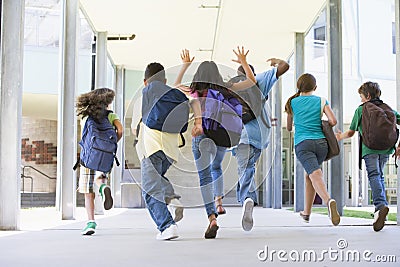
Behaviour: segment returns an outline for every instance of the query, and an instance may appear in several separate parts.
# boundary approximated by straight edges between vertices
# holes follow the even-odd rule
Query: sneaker
[[[302,218],[304,222],[309,223],[310,217],[310,215],[305,215],[302,210],[299,214]]]
[[[242,217],[242,227],[244,231],[250,231],[253,227],[253,219],[252,214],[253,212],[254,202],[251,198],[247,198],[244,202],[243,206]]]
[[[374,218],[373,227],[374,231],[380,231],[384,226],[386,217],[389,211],[389,209],[386,205],[379,210],[374,213]]]
[[[179,222],[183,217],[183,212],[184,208],[182,204],[178,199],[174,198],[175,199],[172,199],[168,205],[170,212],[174,218],[173,218],[175,222]]]
[[[158,233],[156,239],[159,240],[171,240],[179,237],[177,229],[178,229],[176,224],[172,224],[162,232]]]
[[[104,209],[107,210],[111,209],[113,205],[113,199],[111,194],[111,190],[109,186],[104,184],[103,183],[100,187],[99,191],[101,195],[103,202]]]
[[[337,210],[337,204],[335,200],[334,199],[330,199],[328,202],[328,215],[331,220],[332,224],[335,226],[337,226],[340,222],[340,216]]]
[[[92,235],[96,232],[95,231],[97,225],[96,222],[92,221],[89,221],[86,226],[81,232],[82,235]]]

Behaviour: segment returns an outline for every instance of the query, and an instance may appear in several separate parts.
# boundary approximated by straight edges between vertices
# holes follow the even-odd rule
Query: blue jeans
[[[255,180],[254,182],[255,170],[256,170],[255,165],[261,154],[261,150],[249,144],[244,144],[240,143],[233,151],[233,155],[236,157],[238,165],[238,173],[239,179],[236,192],[237,196],[237,200],[243,205],[246,198],[251,198],[254,202],[256,206],[258,202],[258,196],[256,191]]]
[[[142,194],[151,217],[156,224],[158,230],[162,232],[171,225],[175,223],[169,211],[165,202],[166,194],[166,180],[169,182],[164,176],[166,172],[171,165],[171,159],[166,156],[164,152],[159,151],[146,158],[142,159],[141,164],[142,186]]]
[[[365,161],[368,177],[372,193],[373,203],[375,207],[375,210],[378,210],[385,206],[389,205],[386,199],[385,189],[384,172],[384,168],[390,156],[386,154],[370,154],[363,157]]]
[[[226,149],[225,147],[216,146],[213,141],[204,135],[200,135],[192,139],[192,149],[199,177],[202,197],[205,205],[207,216],[218,213],[216,213],[214,202],[214,196],[223,196],[223,188],[222,161],[224,157]]]

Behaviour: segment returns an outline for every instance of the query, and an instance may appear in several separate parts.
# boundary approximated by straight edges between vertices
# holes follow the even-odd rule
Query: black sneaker
[[[104,208],[105,210],[109,210],[112,208],[113,204],[113,199],[111,194],[111,190],[109,186],[104,184],[102,184],[99,190],[100,193],[103,201]]]
[[[302,218],[304,222],[309,223],[310,217],[310,215],[306,215],[302,212],[304,211],[302,211],[299,213]]]
[[[386,205],[379,210],[374,213],[374,218],[373,227],[374,231],[379,231],[383,228],[385,223],[386,217],[389,211],[389,209]]]

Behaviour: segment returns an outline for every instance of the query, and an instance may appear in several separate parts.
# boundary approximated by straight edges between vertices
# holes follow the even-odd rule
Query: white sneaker
[[[244,231],[250,231],[253,227],[253,219],[252,214],[253,212],[254,202],[251,198],[247,198],[244,202],[243,206],[242,215],[242,227]]]
[[[173,218],[175,222],[179,222],[183,217],[183,212],[184,208],[182,204],[178,199],[174,198],[175,199],[172,199],[168,205],[171,215],[175,218]]]
[[[383,228],[385,224],[385,220],[387,215],[389,211],[389,209],[386,205],[379,210],[374,213],[374,218],[373,227],[374,231],[379,231]]]
[[[178,229],[176,224],[172,224],[162,232],[158,233],[156,239],[159,240],[169,240],[174,239],[179,237],[178,233]]]

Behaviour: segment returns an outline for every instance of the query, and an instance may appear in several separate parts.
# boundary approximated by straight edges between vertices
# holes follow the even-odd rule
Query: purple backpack
[[[230,147],[237,145],[239,142],[243,126],[242,117],[242,106],[239,100],[231,94],[232,95],[225,95],[216,90],[208,89],[206,99],[204,105],[202,124],[205,135],[214,141],[217,146]]]

